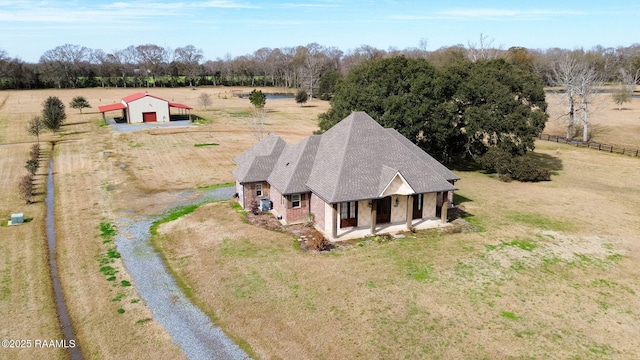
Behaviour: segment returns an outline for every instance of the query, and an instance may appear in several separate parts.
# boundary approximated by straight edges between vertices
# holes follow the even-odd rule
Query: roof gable
[[[415,191],[408,183],[400,173],[401,172],[396,172],[392,178],[391,181],[387,181],[383,189],[378,196],[382,198],[387,196],[394,195],[406,195],[415,194]],[[380,185],[384,185],[384,180],[381,175]]]
[[[268,182],[277,189],[282,194],[289,194],[307,192],[306,182],[313,165],[317,150],[321,137],[320,135],[314,135],[306,138],[294,146],[286,145],[275,165],[273,170],[268,179]]]
[[[232,173],[235,178],[241,183],[262,181],[266,181],[271,173],[280,155],[286,144],[278,135],[270,134],[249,149],[237,156],[232,160],[239,166]]]
[[[150,93],[144,92],[139,92],[127,96],[122,98],[122,99],[125,103],[129,103],[143,98],[146,97],[151,97],[168,103],[168,101],[159,97],[148,94]]]

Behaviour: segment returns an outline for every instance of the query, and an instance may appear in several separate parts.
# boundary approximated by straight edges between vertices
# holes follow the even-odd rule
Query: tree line
[[[305,89],[310,97],[330,98],[332,86],[338,77],[348,74],[350,70],[365,62],[403,55],[408,58],[424,58],[438,69],[463,58],[472,61],[501,58],[540,76],[547,85],[554,85],[554,77],[560,62],[569,57],[593,69],[599,78],[606,82],[620,83],[629,82],[629,78],[636,78],[640,67],[640,44],[614,48],[597,46],[587,50],[551,48],[546,50],[517,47],[506,49],[493,46],[486,36],[480,35],[480,41],[440,48],[432,51],[426,51],[426,43],[422,42],[420,47],[403,49],[390,48],[385,50],[366,45],[344,52],[336,47],[314,43],[293,47],[271,48],[261,48],[249,54],[234,57],[230,55],[212,60],[205,59],[203,51],[192,45],[172,49],[153,44],[133,45],[110,52],[71,44],[64,44],[44,52],[37,63],[26,63],[18,57],[11,58],[6,51],[0,49],[0,89],[111,87],[170,87],[211,85],[240,86],[272,86]]]

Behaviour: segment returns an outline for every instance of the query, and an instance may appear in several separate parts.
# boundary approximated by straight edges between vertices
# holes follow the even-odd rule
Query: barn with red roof
[[[123,120],[122,122],[132,123],[161,122],[168,122],[172,119],[171,108],[178,109],[179,114],[173,116],[186,114],[190,116],[189,111],[193,109],[186,105],[178,103],[170,102],[164,99],[151,95],[147,92],[140,92],[122,98],[120,103],[99,106],[99,110],[106,120],[106,112],[121,111],[121,116],[117,117]]]

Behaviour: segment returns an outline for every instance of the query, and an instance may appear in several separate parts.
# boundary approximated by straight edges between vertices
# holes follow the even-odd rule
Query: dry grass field
[[[640,149],[640,99],[632,99],[631,102],[623,104],[622,109],[618,111],[618,106],[614,103],[610,94],[603,94],[596,97],[594,102],[590,104],[591,108],[590,118],[592,122],[591,131],[591,140],[599,143],[615,145],[636,149]],[[544,132],[551,135],[566,136],[566,123],[567,117],[562,115],[566,114],[566,109],[562,104],[560,95],[552,93],[547,93],[547,101],[549,105],[549,121]],[[576,138],[582,140],[582,132],[581,127],[575,129]]]
[[[640,307],[637,263],[640,256],[640,205],[635,180],[640,174],[639,159],[541,143],[536,160],[559,159],[553,181],[539,184],[503,183],[480,173],[461,172],[459,201],[474,223],[484,227],[484,232],[441,235],[431,232],[383,243],[364,242],[326,254],[308,254],[295,249],[293,237],[256,228],[244,222],[227,202],[210,204],[160,228],[163,238],[157,239],[175,271],[189,284],[198,303],[230,332],[250,343],[259,358],[352,358],[377,359],[428,358],[617,358],[634,359],[640,357]]]
[[[539,184],[503,183],[480,173],[461,172],[459,200],[473,222],[485,228],[485,232],[442,235],[427,233],[383,244],[362,242],[329,254],[308,254],[295,249],[292,237],[251,227],[226,203],[214,203],[161,227],[163,239],[159,242],[173,269],[193,290],[194,301],[230,334],[247,342],[258,358],[578,358],[637,358],[640,306],[638,272],[634,265],[639,260],[640,204],[635,180],[640,174],[639,159],[539,141],[534,160],[554,167],[553,181]],[[151,89],[150,94],[195,107],[194,113],[210,121],[196,126],[151,129],[128,133],[115,132],[102,124],[97,106],[112,103],[140,89],[91,89],[0,92],[0,216],[4,219],[14,212],[23,212],[34,220],[18,227],[0,227],[0,338],[61,338],[48,274],[46,240],[44,234],[44,162],[38,176],[36,204],[24,205],[15,191],[34,138],[25,132],[26,121],[38,113],[47,96],[58,96],[67,105],[74,96],[84,95],[93,107],[82,114],[67,108],[68,120],[58,135],[45,134],[40,140],[53,146],[59,262],[62,283],[78,341],[87,359],[144,358],[172,359],[184,356],[131,287],[120,286],[121,280],[132,281],[118,258],[112,265],[118,272],[113,283],[100,270],[100,261],[113,245],[102,243],[100,225],[111,222],[124,210],[143,215],[156,214],[174,199],[164,192],[231,182],[232,158],[256,142],[245,121],[250,115],[249,100],[233,98],[229,88]],[[316,130],[316,114],[328,110],[328,103],[316,100],[302,107],[291,100],[267,100],[267,132],[274,132],[293,144]],[[635,99],[620,112],[611,104],[594,117],[594,140],[629,146],[640,143],[640,100]],[[0,358],[65,357],[66,353],[49,350],[39,352],[1,351]],[[203,91],[211,94],[214,104],[205,111],[196,100]],[[551,120],[546,133],[562,132],[561,124]],[[549,99],[551,119],[558,105]]]
[[[58,323],[48,264],[48,253],[44,225],[44,219],[46,212],[43,195],[37,195],[33,200],[35,204],[27,205],[18,197],[17,186],[21,177],[27,174],[24,164],[29,157],[30,145],[26,144],[0,145],[0,229],[0,339],[62,339],[62,332]],[[32,359],[44,356],[53,359],[63,359],[65,355],[64,351],[45,349],[0,349],[0,358]],[[11,214],[21,212],[31,221],[19,226],[6,226]],[[43,192],[46,178],[46,171],[40,170],[36,177],[38,181],[35,190],[38,194]]]
[[[67,105],[74,96],[83,95],[93,107],[82,114],[73,109],[67,109],[67,120],[58,134],[40,136],[44,147],[53,147],[58,260],[65,297],[75,328],[77,341],[87,359],[140,358],[176,359],[183,356],[164,329],[151,319],[151,314],[132,287],[121,287],[120,281],[132,281],[118,258],[111,266],[118,270],[115,281],[110,282],[100,270],[100,259],[104,258],[113,245],[102,243],[100,224],[112,222],[118,210],[129,209],[152,215],[162,201],[172,201],[162,193],[168,190],[185,189],[231,181],[232,158],[256,141],[245,125],[250,112],[250,101],[231,97],[231,89],[203,88],[197,90],[185,89],[101,89],[16,91],[0,92],[0,185],[0,214],[5,225],[11,213],[22,212],[33,221],[20,226],[0,228],[0,333],[2,339],[63,339],[57,320],[47,261],[47,245],[44,230],[45,212],[44,197],[48,151],[43,156],[37,178],[35,204],[24,205],[17,192],[19,178],[26,174],[24,167],[33,138],[25,132],[26,123],[40,112],[44,100],[49,96],[57,96]],[[113,103],[132,92],[148,90],[154,95],[193,106],[195,114],[208,119],[210,123],[197,126],[166,129],[159,128],[132,133],[118,133],[100,125],[102,120],[96,106]],[[267,101],[267,131],[277,132],[289,141],[297,141],[315,129],[315,116],[328,108],[328,103],[315,101],[302,108],[290,99]],[[64,350],[2,350],[0,358],[65,358]],[[211,93],[214,103],[213,110],[203,110],[196,99],[203,92]],[[213,142],[219,146],[195,147],[195,144]]]

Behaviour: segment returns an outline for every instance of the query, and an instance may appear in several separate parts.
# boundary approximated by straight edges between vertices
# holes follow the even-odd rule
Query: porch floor
[[[334,239],[330,233],[323,232],[326,238],[332,241],[341,241],[353,239],[363,238],[367,236],[372,236],[370,226],[364,226],[362,227],[354,227],[339,229],[337,233],[338,237]],[[440,218],[436,218],[416,219],[412,220],[412,226],[417,230],[421,230],[439,228],[449,226],[451,225],[448,223],[442,223]],[[376,228],[376,234],[394,234],[407,231],[406,222],[377,224]]]

